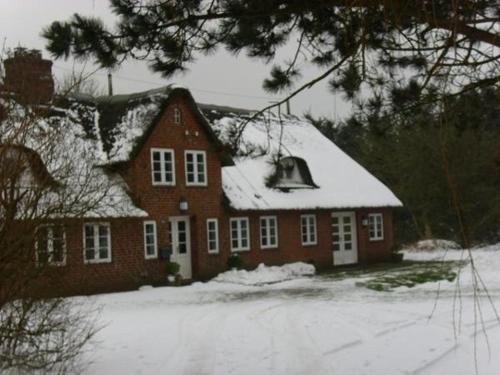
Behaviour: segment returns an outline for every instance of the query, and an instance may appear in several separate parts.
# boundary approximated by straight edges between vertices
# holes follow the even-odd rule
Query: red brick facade
[[[250,225],[250,250],[239,252],[245,266],[252,268],[261,263],[278,265],[289,262],[301,261],[312,262],[320,269],[332,267],[333,263],[331,215],[334,210],[287,210],[263,212],[250,211],[246,212],[230,210],[224,202],[221,173],[221,157],[209,135],[193,114],[186,98],[174,97],[153,129],[131,161],[121,167],[121,173],[129,187],[133,198],[137,205],[150,215],[146,218],[128,218],[89,220],[76,220],[66,228],[67,255],[66,266],[57,266],[57,272],[63,282],[61,293],[92,293],[131,289],[143,284],[156,284],[166,282],[166,260],[159,256],[154,259],[145,259],[143,224],[144,220],[154,220],[156,224],[158,248],[164,248],[169,245],[168,218],[174,216],[189,216],[190,221],[191,257],[193,279],[207,279],[226,269],[228,257],[232,254],[230,240],[230,217],[248,217]],[[388,260],[392,241],[392,210],[388,208],[354,209],[356,214],[358,255],[359,264]],[[88,264],[84,262],[83,226],[85,222],[102,222],[111,224],[111,259],[110,263]],[[173,149],[175,154],[175,186],[153,186],[151,168],[151,148],[164,148]],[[186,187],[184,150],[204,150],[207,157],[207,186]],[[275,215],[278,223],[278,247],[271,249],[260,249],[260,216]],[[310,246],[302,246],[300,217],[304,214],[315,214],[317,224],[317,244]],[[380,241],[370,241],[367,226],[362,223],[369,213],[383,213],[384,239]],[[218,218],[219,253],[210,255],[207,248],[207,222],[209,218]],[[180,109],[182,117],[181,124],[174,123],[174,108]],[[179,205],[181,200],[188,201],[188,211],[181,211]]]

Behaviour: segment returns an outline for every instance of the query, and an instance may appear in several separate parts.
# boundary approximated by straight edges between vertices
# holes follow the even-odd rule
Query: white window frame
[[[207,156],[206,151],[202,150],[185,150],[184,154],[185,176],[186,186],[207,186],[208,181],[207,168]],[[188,182],[188,170],[187,165],[188,167],[187,157],[189,153],[193,156],[194,170],[194,182]],[[203,155],[203,173],[205,177],[204,182],[199,182],[199,178],[197,164],[197,155]]]
[[[175,106],[173,110],[173,116],[175,125],[176,124],[181,124],[182,120],[182,113],[179,107]]]
[[[152,183],[153,186],[175,186],[176,182],[175,163],[175,152],[173,149],[165,148],[151,148],[150,151],[151,173]],[[168,153],[171,155],[172,165],[172,181],[166,181],[166,172],[164,167],[165,165],[165,154]],[[161,181],[155,181],[154,158],[153,156],[155,152],[160,152],[160,165]]]
[[[308,246],[317,245],[318,241],[317,230],[317,222],[315,214],[306,214],[300,216],[300,225],[301,231],[300,229],[301,241],[303,246]],[[311,219],[314,225],[314,229],[312,232],[310,229],[311,223],[310,221]],[[303,221],[306,220],[306,224],[304,227]],[[306,237],[306,241],[304,241],[304,234]],[[312,239],[312,235],[314,235],[314,239]]]
[[[216,218],[211,218],[206,220],[207,224],[207,249],[209,254],[218,254],[219,252],[219,232],[218,219]],[[215,249],[211,249],[210,244],[210,231],[211,231],[210,227],[210,223],[216,224],[215,225]]]
[[[83,224],[83,254],[84,264],[110,263],[112,260],[112,255],[111,228],[110,223],[106,222],[90,222]],[[108,258],[96,258],[95,254],[99,254],[98,247],[96,249],[96,244],[98,244],[99,237],[98,232],[98,228],[96,232],[96,228],[100,226],[108,226],[108,242],[109,246],[108,253]],[[94,259],[86,259],[86,252],[87,246],[86,242],[85,227],[87,226],[93,226],[94,235],[93,233],[94,241]]]
[[[233,252],[241,252],[250,250],[250,223],[248,217],[238,217],[234,218],[230,218],[229,228],[230,232],[231,250]],[[242,229],[241,222],[246,222],[247,228],[247,246],[242,246],[243,239],[242,236]],[[233,236],[232,223],[234,222],[238,223],[236,228],[237,232],[237,236],[236,240],[239,246],[235,247],[233,245],[233,240],[235,240]]]
[[[48,259],[46,263],[40,262],[39,258],[38,239],[38,234],[37,232],[35,244],[36,254],[36,258],[37,264],[42,265],[46,264],[52,266],[65,266],[66,264],[67,249],[66,244],[66,232],[64,226],[60,224],[46,224],[38,226],[37,231],[41,228],[48,228],[49,230],[47,240],[47,245]],[[63,260],[58,262],[52,260],[53,250],[53,243],[54,239],[53,228],[56,226],[60,226],[62,229],[63,251]]]
[[[157,232],[156,221],[152,220],[148,220],[143,222],[144,247],[144,253],[145,259],[156,259],[158,256],[158,251]],[[154,253],[152,254],[148,254],[147,249],[149,244],[147,242],[147,233],[146,229],[148,225],[152,225],[153,226],[154,246]]]
[[[368,214],[368,226],[369,240],[372,241],[380,241],[384,240],[384,227],[383,214],[381,213],[372,213]],[[380,234],[379,232],[378,234],[379,230],[380,228]]]
[[[260,245],[261,249],[270,249],[278,247],[278,221],[277,216],[272,215],[268,216],[262,216],[259,218],[260,228]],[[274,243],[270,243],[272,238],[270,232],[271,224],[269,223],[274,222],[275,232]],[[264,235],[263,234],[263,229],[266,231],[265,236],[268,240],[268,244],[266,245],[263,244]],[[265,223],[263,227],[263,222]]]

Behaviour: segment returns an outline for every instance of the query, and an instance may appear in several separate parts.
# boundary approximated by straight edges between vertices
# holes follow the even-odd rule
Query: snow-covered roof
[[[206,105],[200,105],[206,115],[210,118],[215,131],[223,142],[235,144],[237,154],[233,158],[235,165],[224,167],[222,171],[223,189],[233,208],[241,210],[310,209],[323,208],[327,209],[373,207],[401,206],[399,199],[381,182],[329,140],[308,121],[290,115],[280,116],[268,114],[252,119],[252,111],[238,112],[234,109],[226,110]],[[300,158],[306,162],[316,186],[287,186],[291,189],[279,189],[277,185],[269,184],[270,178],[276,171],[276,160],[288,156]]]
[[[195,103],[188,90],[180,87],[169,86],[136,94],[96,98],[80,96],[65,99],[64,104],[50,109],[50,115],[37,120],[35,129],[22,145],[39,153],[49,172],[56,178],[64,163],[75,172],[73,177],[64,177],[67,197],[76,196],[82,174],[91,178],[95,191],[100,184],[108,190],[97,208],[88,212],[86,216],[146,216],[145,212],[135,206],[127,193],[127,186],[119,175],[101,167],[131,160],[156,124],[169,101],[175,95],[185,95],[195,115],[213,142],[219,145],[231,145],[234,153],[231,158],[226,155],[227,146],[219,148],[223,160],[222,177],[224,193],[235,210],[317,209],[401,206],[400,202],[388,188],[324,136],[309,122],[294,116],[267,114],[253,118],[255,111]],[[271,178],[277,173],[277,162],[288,157],[293,157],[306,180],[285,183]],[[40,144],[39,134],[47,135],[58,142],[57,157],[44,151]],[[12,131],[22,124],[24,113],[19,107],[14,114]]]
[[[55,105],[48,105],[44,108],[40,107],[35,110],[20,105],[11,99],[3,99],[0,103],[6,110],[7,116],[0,124],[1,131],[0,144],[4,147],[21,146],[30,150],[38,155],[51,176],[59,186],[44,196],[38,209],[41,213],[51,211],[53,217],[67,216],[82,217],[138,217],[147,216],[147,213],[135,206],[128,194],[126,184],[119,175],[99,167],[106,159],[95,128],[96,107],[91,103],[69,98]]]

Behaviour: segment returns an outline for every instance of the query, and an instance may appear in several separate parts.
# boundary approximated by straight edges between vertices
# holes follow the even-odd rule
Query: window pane
[[[160,161],[160,152],[155,151],[154,153],[153,151],[153,161],[158,162]],[[156,162],[155,164],[157,164]],[[158,164],[159,166],[159,163]]]
[[[94,251],[93,247],[92,249],[87,248],[85,252],[85,256],[86,260],[93,260],[94,258]]]

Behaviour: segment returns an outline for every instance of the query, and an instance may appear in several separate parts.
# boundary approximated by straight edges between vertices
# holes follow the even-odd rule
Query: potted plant
[[[233,254],[228,258],[227,263],[227,265],[229,270],[237,269],[241,269],[244,268],[243,260],[241,258],[238,254]]]
[[[174,283],[176,280],[180,269],[180,265],[179,264],[175,262],[169,261],[167,264],[167,278],[170,283]]]

